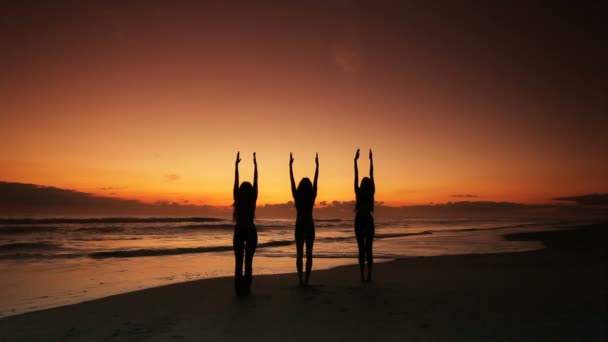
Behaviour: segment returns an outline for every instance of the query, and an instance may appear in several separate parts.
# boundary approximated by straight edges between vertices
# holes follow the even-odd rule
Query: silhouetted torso
[[[313,209],[315,199],[314,196],[311,202],[305,201],[308,203],[302,203],[297,199],[295,205],[297,210],[296,225],[302,225],[305,229],[310,230],[310,229],[314,230]]]
[[[249,217],[249,215],[242,215],[247,217],[237,217],[236,219],[235,230],[239,232],[246,232],[257,229],[254,223],[254,219],[253,217]]]
[[[369,202],[361,199],[360,197],[361,195],[361,190],[360,190],[356,192],[356,199],[357,205],[356,212],[356,216],[362,216],[360,217],[367,216],[372,216],[372,208]]]

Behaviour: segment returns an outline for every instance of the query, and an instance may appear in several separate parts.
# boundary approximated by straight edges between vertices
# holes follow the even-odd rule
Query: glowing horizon
[[[511,35],[494,25],[461,9],[446,9],[450,15],[428,17],[418,9],[376,5],[377,13],[352,3],[340,2],[312,9],[286,4],[269,8],[251,5],[237,8],[199,4],[143,8],[65,5],[50,13],[43,8],[21,12],[16,4],[5,21],[13,30],[2,39],[4,74],[0,87],[0,137],[0,180],[43,185],[148,202],[162,201],[230,206],[236,151],[242,151],[241,181],[253,178],[252,152],[258,152],[260,190],[258,204],[289,202],[288,154],[293,151],[295,178],[313,177],[315,152],[319,152],[320,168],[318,201],[353,200],[353,159],[356,148],[375,150],[376,199],[391,205],[423,204],[463,200],[547,203],[554,197],[608,191],[608,166],[605,101],[594,80],[579,75],[596,75],[582,53],[573,63],[565,52],[583,41],[562,42],[563,46],[550,46],[552,31],[532,32],[524,40],[515,27]],[[360,176],[369,171],[365,152],[359,162]]]

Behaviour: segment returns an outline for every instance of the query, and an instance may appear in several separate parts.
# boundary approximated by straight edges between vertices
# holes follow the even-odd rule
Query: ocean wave
[[[422,231],[424,232],[406,233],[395,233],[381,234],[377,234],[376,233],[375,238],[382,239],[389,238],[402,237],[413,236],[424,235],[428,235],[433,234],[433,231]]]
[[[107,235],[129,234],[136,235],[175,235],[181,232],[192,232],[215,229],[222,230],[233,229],[235,225],[210,222],[210,223],[193,224],[173,226],[174,225],[160,226],[153,226],[113,225],[104,226],[96,225],[75,227],[65,226],[61,227],[57,226],[21,226],[17,225],[5,226],[0,226],[0,236],[5,235],[18,235],[47,233],[56,234],[76,234]]]
[[[25,243],[14,243],[4,244],[0,245],[0,251],[8,251],[33,250],[54,250],[61,249],[61,246],[48,242],[27,242]]]
[[[274,240],[276,241],[265,242],[267,243],[262,243],[258,244],[258,248],[269,247],[287,246],[292,244],[296,244],[294,240]]]
[[[340,252],[332,253],[314,252],[314,259],[358,259],[358,254],[357,250],[352,252]],[[404,257],[403,255],[399,255],[388,253],[378,253],[374,252],[374,260],[388,260],[400,258]],[[289,254],[278,253],[274,253],[265,253],[261,254],[265,257],[276,258],[290,257],[295,258],[297,254],[293,253]]]
[[[105,251],[92,253],[88,254],[89,257],[98,259],[105,258],[126,258],[135,257],[176,255],[212,252],[223,252],[232,250],[232,246],[209,246],[207,247],[189,247],[173,248],[161,249],[163,248],[155,249],[146,249],[124,250]]]
[[[87,254],[90,258],[125,258],[151,256],[161,256],[204,253],[233,251],[233,245],[222,245],[220,246],[181,247],[173,248],[160,248],[142,249],[122,250],[104,251]],[[257,248],[281,247],[295,244],[295,240],[274,240],[258,244]],[[378,238],[388,238],[432,234],[428,231],[415,233],[378,234]],[[317,241],[338,241],[353,240],[355,236],[346,236],[344,237],[334,237],[318,238]]]
[[[176,234],[176,231],[192,231],[212,229],[231,229],[235,226],[231,224],[205,223],[193,224],[174,226],[102,226],[82,227],[74,229],[73,232],[86,233],[97,233],[101,234],[118,233],[125,233],[137,235],[150,235],[148,234],[157,235],[155,234],[164,235],[172,235]]]
[[[211,246],[189,247],[166,248],[148,249],[119,250],[95,252],[88,254],[89,257],[98,259],[105,258],[127,258],[134,257],[157,256],[179,255],[186,254],[191,254],[217,252],[233,251],[233,245],[223,245],[221,246]],[[276,240],[258,244],[257,248],[272,247],[283,246],[293,244],[296,242],[292,240]]]
[[[226,220],[195,223],[159,224],[81,224],[57,226],[15,225],[0,226],[0,235],[3,231],[14,232],[23,232],[52,231],[51,235],[58,235],[55,239],[45,235],[39,240],[28,242],[9,236],[0,247],[0,259],[39,258],[47,259],[84,257],[97,258],[123,258],[221,252],[232,252],[231,240],[233,225]],[[387,229],[376,229],[376,239],[380,240],[397,238],[454,232],[456,236],[461,232],[507,229],[541,225],[538,223],[520,222],[490,224],[486,227],[465,226],[446,228],[440,227],[421,230],[402,229],[398,226]],[[291,227],[284,226],[284,220],[280,220],[280,225],[274,225],[272,220],[266,228],[268,231],[261,229],[259,248],[265,248],[264,253],[276,253],[282,254],[291,248],[279,248],[295,244]],[[336,224],[338,228],[318,229],[316,241],[328,245],[344,242],[349,243],[356,241],[354,231],[347,232]],[[106,240],[148,240],[152,243],[129,243],[129,247],[102,242]],[[176,243],[188,241],[198,244],[195,240],[218,244],[220,246],[205,246],[177,247]],[[162,245],[154,245],[155,238],[162,242]],[[344,252],[336,248],[336,256]],[[87,241],[94,242],[88,245]],[[168,242],[172,245],[163,245]],[[209,233],[204,232],[209,229]]]
[[[431,231],[422,231],[424,232],[402,233],[385,233],[387,234],[376,233],[374,237],[376,239],[381,239],[412,236],[423,235],[428,235],[434,233]],[[355,240],[356,238],[354,234],[351,236],[345,236],[331,237],[317,238],[316,241],[333,241],[337,242],[340,241]]]
[[[341,223],[336,223],[331,222],[327,223],[317,223],[315,224],[315,228],[348,228],[352,226],[346,226]],[[293,227],[292,225],[291,227]],[[295,223],[294,224],[295,226]]]
[[[73,230],[76,232],[97,233],[105,234],[112,233],[118,233],[123,232],[127,230],[125,227],[113,226],[97,226],[95,227],[83,227],[75,229]]]
[[[53,232],[57,231],[60,227],[44,226],[0,226],[0,235],[4,234],[5,235],[27,234],[36,233],[42,233]]]
[[[176,227],[175,228],[175,229],[182,230],[189,230],[210,229],[234,229],[234,224],[193,224],[189,225],[184,225]]]
[[[545,225],[542,223],[525,223],[523,224],[509,225],[492,227],[470,228],[444,229],[446,230],[434,230],[433,232],[441,233],[444,232],[459,232],[480,231],[484,231],[499,230],[516,228],[520,228],[534,226]]]
[[[19,259],[69,259],[83,257],[87,254],[79,253],[63,253],[59,254],[39,253],[31,253],[17,252],[19,253],[5,254],[0,254],[0,260],[4,260],[8,259],[12,260]]]
[[[0,219],[0,224],[48,224],[65,223],[69,224],[98,223],[168,223],[191,222],[218,222],[225,221],[225,219],[209,217],[148,217],[144,218],[130,217],[109,217],[107,218],[38,218]]]

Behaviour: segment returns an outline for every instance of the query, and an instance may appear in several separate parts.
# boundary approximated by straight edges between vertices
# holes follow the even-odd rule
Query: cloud
[[[362,69],[363,65],[363,60],[361,55],[358,51],[351,47],[347,46],[343,44],[335,44],[331,49],[331,56],[335,64],[344,72],[348,74],[353,74],[358,73]]]
[[[28,217],[45,216],[66,217],[168,216],[229,217],[233,211],[230,206],[195,205],[185,200],[177,202],[161,201],[151,204],[134,200],[103,196],[72,190],[32,184],[0,182],[0,216],[11,217]],[[608,211],[605,206],[587,204],[608,204],[608,194],[595,194],[591,195],[562,197],[556,199],[577,202],[573,204],[548,204],[532,205],[510,202],[476,201],[460,201],[443,203],[405,206],[389,206],[380,201],[376,202],[374,215],[379,218],[422,218],[437,219],[471,217],[478,218],[570,217],[589,217],[593,215],[608,216]],[[346,201],[334,200],[332,201],[321,201],[314,211],[314,217],[319,219],[346,218],[352,219],[355,214],[355,200]],[[261,218],[280,218],[295,219],[296,212],[293,201],[260,205],[256,208],[256,217]]]
[[[475,198],[479,197],[478,195],[468,194],[455,194],[450,196],[450,197],[461,198]]]
[[[608,194],[604,194],[594,193],[596,194],[591,194],[576,196],[569,196],[554,198],[554,200],[565,201],[571,201],[577,204],[582,205],[608,205]]]
[[[182,178],[178,175],[176,174],[167,174],[169,175],[165,175],[164,177],[166,181],[178,181]]]
[[[182,205],[175,203],[161,202],[150,204],[135,200],[103,196],[72,190],[33,184],[0,182],[0,216],[23,216],[27,217],[40,216],[136,216],[140,215],[153,216],[225,216],[224,208],[205,205]]]
[[[104,190],[104,191],[108,190],[112,190],[127,189],[127,187],[99,187],[95,189],[100,190]]]

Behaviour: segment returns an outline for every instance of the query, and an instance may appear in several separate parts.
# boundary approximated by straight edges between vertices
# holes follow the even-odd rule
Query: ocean
[[[80,302],[115,294],[178,282],[233,275],[234,259],[232,249],[233,222],[227,218],[192,217],[188,218],[107,218],[85,219],[0,219],[0,317]],[[529,251],[543,248],[542,243],[533,241],[507,241],[502,235],[509,233],[552,229],[576,223],[549,219],[488,220],[454,219],[439,220],[405,219],[377,219],[374,257],[377,262],[409,257]],[[254,260],[254,275],[295,272],[294,219],[257,219],[259,243]],[[314,285],[314,270],[357,263],[357,249],[352,219],[315,220],[316,230],[313,273],[310,280]],[[353,281],[358,281],[358,274],[353,274]]]

